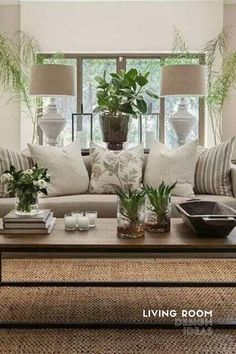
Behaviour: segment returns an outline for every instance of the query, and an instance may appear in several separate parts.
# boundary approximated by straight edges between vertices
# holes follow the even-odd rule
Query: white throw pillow
[[[139,188],[142,178],[142,172],[144,155],[143,144],[141,144],[129,150],[113,151],[107,149],[91,143],[90,150],[91,167],[92,169],[89,189],[90,193],[103,194],[103,193],[110,194],[115,193],[113,185],[114,185],[133,190]]]
[[[152,187],[156,189],[163,180],[167,184],[172,184],[177,181],[176,186],[172,192],[173,196],[190,197],[194,196],[193,186],[194,184],[194,174],[195,170],[197,149],[198,145],[197,140],[186,144],[176,149],[172,150],[159,142],[155,142],[152,146],[148,157],[147,164],[144,175],[144,184]]]
[[[64,195],[82,194],[88,191],[89,180],[88,173],[81,155],[80,143],[76,141],[70,144],[62,149],[54,147],[29,144],[28,145],[33,161],[38,164],[39,167],[47,168],[51,177],[51,181],[48,186],[48,197]]]

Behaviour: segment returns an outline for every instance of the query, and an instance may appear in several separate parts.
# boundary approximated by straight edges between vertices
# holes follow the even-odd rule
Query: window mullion
[[[78,56],[77,59],[77,100],[76,104],[77,104],[76,110],[77,112],[81,112],[81,109],[83,101],[83,60],[81,56]]]

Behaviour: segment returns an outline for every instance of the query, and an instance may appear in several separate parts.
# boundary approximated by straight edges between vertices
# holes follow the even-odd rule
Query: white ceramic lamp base
[[[196,117],[192,115],[192,114],[188,112],[186,103],[182,100],[181,101],[180,105],[179,103],[178,111],[170,118],[169,122],[178,140],[178,145],[180,146],[186,143],[188,138],[196,123]]]
[[[57,108],[54,99],[50,99],[52,100],[48,106],[47,111],[39,121],[38,124],[41,129],[45,135],[47,139],[47,144],[52,146],[56,146],[58,137],[62,131],[66,124],[66,119],[61,116],[57,111]]]

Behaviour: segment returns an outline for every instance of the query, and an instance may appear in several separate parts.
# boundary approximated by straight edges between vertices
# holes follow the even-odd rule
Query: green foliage
[[[157,189],[147,186],[146,185],[143,189],[149,200],[151,205],[151,210],[157,214],[160,215],[165,215],[169,204],[170,202],[171,191],[175,188],[176,184],[175,182],[173,185],[167,185],[163,182],[162,182]]]
[[[98,106],[95,108],[95,112],[107,112],[111,114],[117,114],[121,113],[130,114],[135,117],[137,117],[139,113],[144,114],[147,112],[147,104],[145,100],[144,95],[145,94],[158,100],[159,96],[149,90],[144,90],[144,86],[148,85],[148,80],[149,72],[147,72],[143,75],[139,73],[136,69],[131,69],[127,72],[121,71],[118,73],[110,73],[111,78],[110,81],[106,81],[106,73],[105,71],[103,77],[99,76],[95,78],[99,85],[97,87],[97,102]]]
[[[133,223],[138,222],[139,220],[140,209],[144,201],[145,196],[145,192],[143,190],[137,191],[130,191],[132,190],[125,191],[121,189],[118,189],[120,190],[116,192],[120,199],[121,207],[120,206],[120,211],[122,215]]]
[[[33,169],[24,170],[26,171],[20,170],[18,172],[14,166],[10,166],[10,169],[5,171],[1,178],[2,183],[7,183],[10,196],[14,196],[19,191],[22,193],[31,194],[41,192],[47,196],[47,183],[50,182],[50,176],[47,172],[47,169],[43,168],[38,168],[37,164],[31,168]]]
[[[236,51],[228,51],[228,46],[231,34],[231,27],[226,26],[216,37],[208,41],[204,47],[200,50],[205,54],[207,70],[207,86],[208,92],[205,98],[211,122],[215,143],[216,144],[222,141],[222,116],[223,108],[229,97],[231,89],[233,88],[236,82]],[[173,51],[183,52],[189,58],[193,57],[194,54],[190,54],[185,40],[180,31],[176,30],[173,43]]]
[[[227,52],[229,40],[231,35],[231,28],[226,26],[217,37],[207,43],[204,49],[206,53],[206,63],[208,67],[208,96],[206,97],[206,101],[212,125],[215,143],[222,142],[222,118],[223,108],[229,97],[232,88],[236,82],[236,51]]]
[[[4,93],[6,92],[13,96],[8,101],[8,103],[19,101],[22,103],[23,111],[31,120],[33,127],[32,143],[36,141],[38,120],[42,113],[42,109],[43,105],[42,98],[29,96],[29,87],[31,70],[31,66],[36,63],[44,63],[44,58],[39,54],[40,50],[40,46],[37,40],[32,36],[27,33],[18,30],[12,37],[5,33],[0,33],[0,65],[1,69],[0,74],[0,87]],[[48,62],[52,63],[52,64],[60,62],[64,59],[64,55],[61,53],[57,53],[52,56]]]
[[[36,62],[37,56],[37,52],[41,49],[36,39],[28,34],[20,31],[11,37],[5,33],[0,33],[0,65],[1,69],[0,76],[0,86],[3,91],[12,94],[12,98],[8,101],[19,100],[19,98],[24,105],[26,114],[31,118],[33,126],[35,124],[36,117],[35,110],[35,105],[36,99],[29,96],[29,84],[30,72],[32,64]],[[32,140],[34,140],[34,136]]]

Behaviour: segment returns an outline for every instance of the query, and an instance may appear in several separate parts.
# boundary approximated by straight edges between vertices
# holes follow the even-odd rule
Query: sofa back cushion
[[[33,161],[41,167],[47,168],[52,180],[48,185],[48,197],[64,195],[83,194],[88,191],[89,179],[88,173],[81,155],[80,145],[77,141],[68,145],[62,149],[50,146],[44,146],[29,144],[28,145]]]
[[[231,161],[234,144],[235,136],[219,145],[207,148],[200,146],[198,147],[197,156],[197,161],[195,173],[195,192],[199,194],[210,194],[219,195],[232,196],[232,188],[230,178]]]
[[[9,149],[0,147],[0,176],[7,170],[9,170],[11,165],[13,165],[18,171],[20,170],[24,170],[29,169],[33,166],[33,162],[30,156],[27,156],[26,154]],[[0,198],[5,198],[9,197],[9,193],[7,191],[7,185],[0,182]]]
[[[192,197],[194,194],[193,188],[194,182],[194,173],[195,169],[197,148],[198,144],[197,141],[193,141],[173,150],[157,141],[152,146],[148,157],[147,164],[144,175],[144,184],[154,188],[158,187],[162,181],[170,185],[177,182],[176,187],[172,190],[172,195],[183,197]]]

